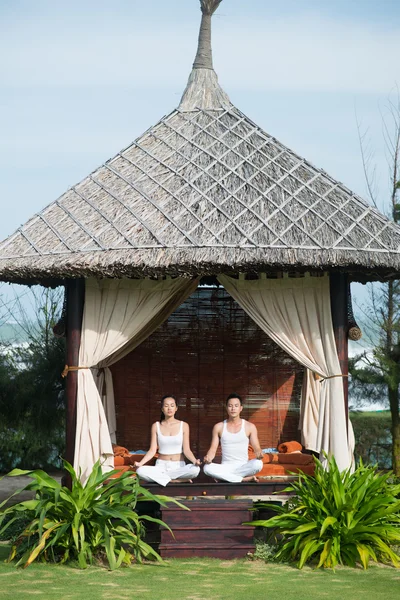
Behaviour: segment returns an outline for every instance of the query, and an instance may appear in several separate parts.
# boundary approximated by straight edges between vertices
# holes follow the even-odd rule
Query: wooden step
[[[219,528],[202,527],[184,528],[173,528],[173,537],[170,532],[165,529],[161,531],[161,543],[167,543],[175,546],[181,543],[190,543],[195,539],[197,543],[210,543],[214,540],[218,542],[223,539],[224,543],[229,546],[241,543],[246,543],[251,544],[254,536],[254,527],[237,527]]]
[[[201,557],[209,557],[223,559],[245,558],[248,553],[254,552],[254,544],[239,544],[235,546],[226,547],[224,544],[215,544],[211,547],[209,543],[202,545],[197,543],[195,544],[180,544],[175,546],[165,545],[160,545],[159,549],[160,553],[163,558],[178,558]]]
[[[162,513],[162,520],[172,529],[174,537],[165,529],[161,530],[160,554],[165,557],[206,556],[220,558],[234,558],[243,557],[254,548],[253,540],[254,528],[250,526],[242,526],[243,522],[252,520],[252,501],[247,499],[230,500],[220,499],[201,499],[184,502],[191,512],[185,511],[175,506],[161,509]]]
[[[162,510],[163,520],[167,519],[168,525],[172,527],[203,525],[214,526],[221,526],[240,525],[243,521],[252,519],[250,510],[252,506],[252,501],[239,501],[241,504],[231,504],[236,501],[218,500],[220,501],[187,501],[183,503],[191,510],[186,511],[176,507],[172,507]]]

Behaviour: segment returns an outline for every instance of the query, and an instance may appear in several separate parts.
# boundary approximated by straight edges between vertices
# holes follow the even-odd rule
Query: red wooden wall
[[[276,345],[247,315],[223,288],[200,288],[176,310],[166,322],[141,345],[112,367],[114,382],[117,417],[117,442],[131,450],[148,450],[151,424],[160,417],[160,398],[166,394],[173,394],[178,400],[179,408],[177,417],[188,422],[191,429],[191,445],[195,454],[202,458],[208,448],[213,425],[225,417],[224,402],[227,395],[232,392],[240,394],[244,400],[243,417],[256,424],[262,448],[275,447],[280,441],[299,440],[298,422],[303,368]]]

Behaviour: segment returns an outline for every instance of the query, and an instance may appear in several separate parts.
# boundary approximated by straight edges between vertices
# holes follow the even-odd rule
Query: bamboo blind
[[[240,394],[244,400],[243,417],[257,425],[262,448],[275,447],[281,441],[299,439],[298,422],[303,368],[272,342],[222,288],[198,288],[195,294],[182,304],[161,327],[136,349],[112,367],[115,391],[117,418],[117,443],[133,450],[147,450],[150,440],[150,426],[160,415],[160,398],[167,393],[177,397],[179,408],[177,417],[188,422],[191,430],[191,444],[195,455],[204,456],[210,442],[212,426],[225,417],[224,400],[231,391]]]

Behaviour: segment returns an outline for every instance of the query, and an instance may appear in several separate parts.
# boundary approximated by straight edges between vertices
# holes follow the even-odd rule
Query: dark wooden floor
[[[282,494],[285,489],[290,485],[290,481],[279,479],[270,479],[262,482],[227,483],[223,482],[217,483],[204,483],[200,482],[188,483],[171,483],[165,487],[150,483],[142,482],[141,484],[153,493],[174,497],[180,496],[187,497],[197,497],[208,496],[217,497],[248,496],[254,498],[278,493]]]

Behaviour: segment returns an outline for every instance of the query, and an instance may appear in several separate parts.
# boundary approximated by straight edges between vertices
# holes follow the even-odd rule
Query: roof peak
[[[222,0],[200,0],[202,15],[198,40],[198,47],[191,74],[190,74],[187,86],[183,94],[179,107],[180,110],[187,111],[199,109],[218,110],[232,105],[229,98],[219,85],[217,76],[213,68],[211,37],[211,21],[213,13],[216,11]]]

